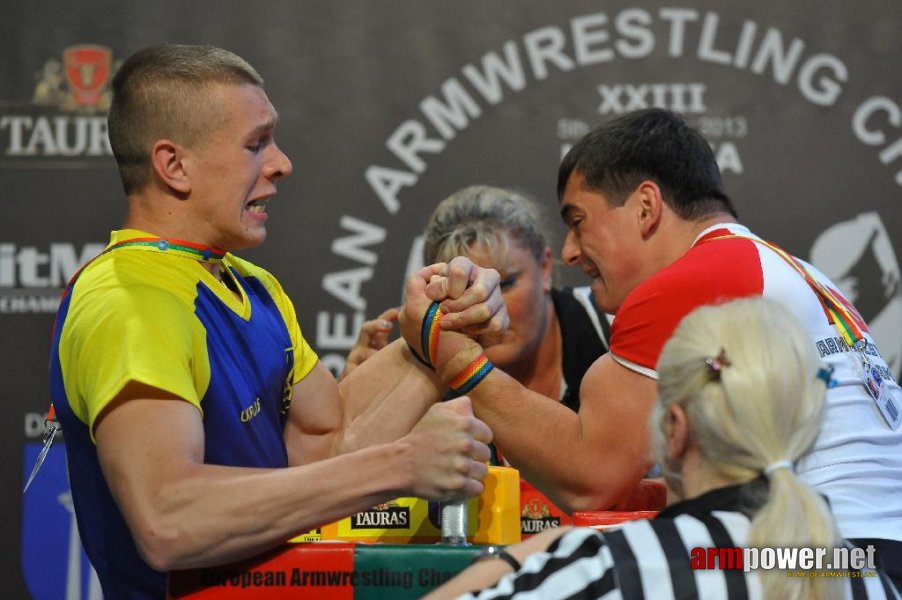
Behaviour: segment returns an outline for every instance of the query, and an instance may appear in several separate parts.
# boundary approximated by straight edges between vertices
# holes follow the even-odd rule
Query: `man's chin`
[[[604,312],[613,313],[609,306],[610,302],[607,296],[607,290],[599,278],[594,278],[590,284],[590,288],[592,292],[596,305]]]
[[[267,232],[265,228],[260,228],[259,231],[245,231],[243,235],[231,241],[228,245],[230,247],[223,249],[231,252],[253,248],[262,245],[266,239],[267,235]]]

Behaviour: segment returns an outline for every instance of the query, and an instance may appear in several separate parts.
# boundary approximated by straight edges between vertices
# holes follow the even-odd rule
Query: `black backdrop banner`
[[[124,57],[158,42],[211,43],[236,52],[258,68],[281,118],[276,138],[296,167],[269,207],[269,238],[264,246],[241,254],[276,273],[296,305],[304,333],[329,368],[339,371],[360,323],[399,301],[405,272],[417,265],[417,235],[435,204],[455,190],[478,182],[516,188],[536,197],[545,209],[556,246],[562,239],[555,198],[556,165],[567,148],[594,125],[638,107],[660,106],[680,111],[708,137],[718,158],[728,190],[745,224],[826,272],[856,301],[897,378],[902,367],[902,290],[898,257],[902,254],[902,85],[897,62],[902,53],[902,5],[897,0],[850,2],[797,1],[792,3],[691,0],[676,2],[494,0],[449,2],[387,1],[121,2],[47,0],[6,5],[0,25],[0,192],[0,352],[2,356],[3,454],[2,509],[11,521],[9,543],[0,552],[6,598],[100,598],[100,593],[79,545],[66,484],[63,445],[55,449],[25,497],[20,492],[36,455],[49,394],[47,375],[50,327],[62,287],[79,265],[97,253],[124,216],[125,202],[105,134],[109,79]],[[561,267],[558,280],[572,285],[583,281],[581,273]]]

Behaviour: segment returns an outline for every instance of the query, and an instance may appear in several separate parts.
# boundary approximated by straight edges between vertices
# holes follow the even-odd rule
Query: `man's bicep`
[[[204,436],[201,414],[196,406],[169,393],[140,384],[128,384],[95,420],[95,436],[99,461],[107,484],[128,523],[133,529],[154,518],[160,492],[167,482],[186,475],[190,469],[204,462]]]
[[[639,480],[652,464],[649,418],[657,395],[656,381],[648,376],[627,368],[608,354],[598,359],[587,372],[581,385],[581,401],[580,416],[584,437],[598,452],[598,458],[603,460],[605,476],[611,486],[620,492],[625,492]]]
[[[334,454],[336,438],[343,428],[343,412],[337,383],[331,373],[321,362],[317,362],[307,375],[292,387],[292,399],[284,432],[284,437],[288,454],[289,466],[295,466],[326,458]]]

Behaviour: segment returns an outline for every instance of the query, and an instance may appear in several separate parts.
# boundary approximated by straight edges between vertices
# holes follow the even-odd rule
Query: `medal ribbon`
[[[773,243],[757,238],[733,233],[706,239],[705,242],[723,239],[740,238],[746,239],[767,247],[773,251],[798,272],[805,280],[815,293],[830,321],[836,328],[850,348],[855,348],[856,344],[865,337],[857,324],[856,319],[844,303],[837,299],[834,293],[814,278],[801,262]]]

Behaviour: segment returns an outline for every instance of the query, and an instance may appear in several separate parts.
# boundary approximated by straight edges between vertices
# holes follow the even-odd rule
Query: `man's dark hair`
[[[677,113],[657,108],[650,108],[629,113],[601,125],[590,132],[571,148],[562,161],[559,168],[557,192],[561,201],[570,176],[576,172],[582,175],[590,189],[603,192],[611,206],[621,206],[643,180],[652,180],[660,187],[664,201],[682,219],[694,221],[718,212],[728,212],[735,217],[736,213],[729,198],[724,191],[719,169],[710,146],[703,136],[684,121]]]

